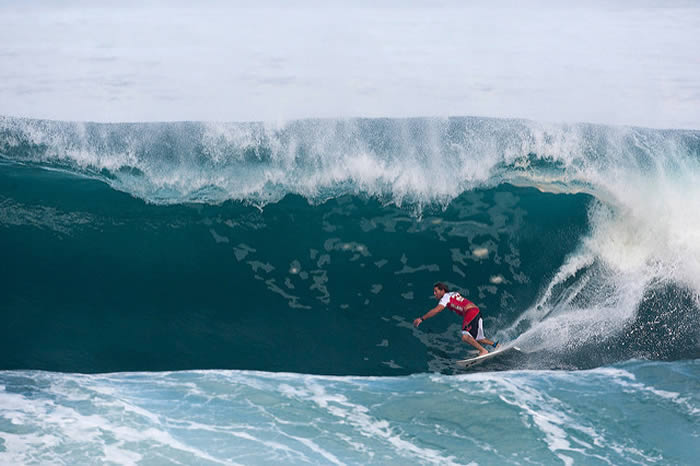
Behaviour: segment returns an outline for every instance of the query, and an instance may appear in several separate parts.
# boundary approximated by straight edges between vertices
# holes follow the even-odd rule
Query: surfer
[[[433,292],[435,297],[439,302],[437,306],[428,311],[425,315],[414,320],[413,324],[416,328],[425,320],[434,316],[446,308],[448,308],[457,314],[463,317],[462,330],[462,341],[471,345],[479,351],[479,357],[489,353],[481,344],[497,347],[498,343],[485,338],[483,330],[483,321],[480,315],[479,309],[475,304],[463,297],[457,292],[450,292],[446,284],[438,282],[434,285]]]

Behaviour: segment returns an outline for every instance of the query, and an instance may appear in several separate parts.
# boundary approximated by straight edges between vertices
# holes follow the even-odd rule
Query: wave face
[[[0,120],[0,242],[3,252],[0,304],[5,320],[0,337],[0,368],[90,372],[224,368],[328,374],[389,375],[452,370],[454,359],[465,355],[458,338],[459,320],[446,312],[414,330],[410,322],[433,306],[432,284],[439,279],[462,291],[484,311],[487,336],[516,341],[529,355],[497,368],[590,368],[639,357],[666,360],[699,356],[698,318],[700,282],[700,132],[576,125],[545,125],[526,121],[471,118],[294,121],[283,125],[186,123],[94,124],[4,118]]]
[[[388,464],[473,464],[478,463],[533,464],[694,464],[700,452],[699,437],[700,398],[697,389],[700,371],[697,360],[667,363],[634,361],[588,371],[511,371],[452,376],[420,374],[408,377],[336,377],[237,371],[213,371],[79,375],[24,371],[0,372],[0,448],[0,459],[9,464],[82,463],[87,456],[93,461],[126,464]]]

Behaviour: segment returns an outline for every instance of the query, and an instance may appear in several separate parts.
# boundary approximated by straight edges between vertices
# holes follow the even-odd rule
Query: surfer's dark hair
[[[445,292],[448,292],[449,290],[447,285],[441,282],[438,282],[434,284],[434,288],[437,288]]]

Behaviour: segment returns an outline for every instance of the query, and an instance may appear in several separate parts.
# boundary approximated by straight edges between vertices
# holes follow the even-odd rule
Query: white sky
[[[233,121],[263,120],[274,121],[311,117],[391,117],[467,115],[528,118],[543,121],[579,121],[659,127],[700,128],[700,3],[686,2],[590,2],[582,6],[560,7],[557,2],[535,2],[526,7],[512,2],[440,2],[391,2],[379,9],[371,3],[311,2],[291,8],[280,2],[266,4],[217,2],[165,4],[66,2],[0,2],[0,115],[70,120],[121,121],[202,120]]]

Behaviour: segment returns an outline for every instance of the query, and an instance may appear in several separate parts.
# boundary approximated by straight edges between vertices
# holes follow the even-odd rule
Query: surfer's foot
[[[479,351],[479,356],[482,356],[485,355],[490,353],[488,351],[484,349],[483,351]]]
[[[500,346],[499,342],[495,341],[497,342],[494,342],[492,346],[493,346],[494,349],[498,349]]]

